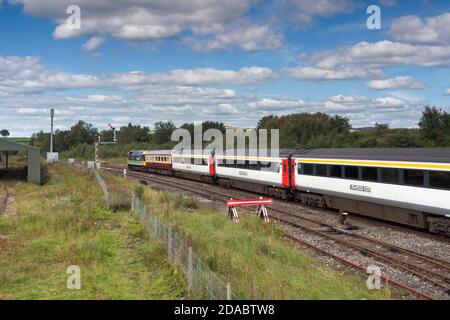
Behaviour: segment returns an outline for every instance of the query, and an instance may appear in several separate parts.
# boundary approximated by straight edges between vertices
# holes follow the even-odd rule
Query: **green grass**
[[[233,289],[241,297],[252,299],[389,299],[391,294],[389,290],[368,290],[363,279],[345,275],[323,267],[315,260],[305,253],[287,244],[283,239],[283,233],[275,223],[265,224],[253,215],[247,214],[241,214],[241,224],[235,224],[229,221],[225,212],[218,212],[196,201],[181,195],[155,191],[141,186],[136,186],[135,191],[156,215],[184,235],[197,253],[204,258],[211,269],[218,274],[223,281],[232,283]]]
[[[157,241],[149,241],[142,227],[138,224],[134,214],[124,211],[112,212],[105,210],[102,193],[94,178],[71,169],[66,166],[57,164],[49,167],[51,178],[48,184],[42,187],[25,183],[18,183],[12,188],[16,203],[11,217],[0,217],[0,233],[7,240],[0,240],[0,299],[181,299],[184,295],[186,284],[178,268],[170,266],[167,262],[163,246]],[[70,290],[66,288],[67,269],[71,264],[81,267],[81,290]]]
[[[28,137],[8,137],[4,138],[4,139],[24,144],[29,144],[30,142],[30,138]]]

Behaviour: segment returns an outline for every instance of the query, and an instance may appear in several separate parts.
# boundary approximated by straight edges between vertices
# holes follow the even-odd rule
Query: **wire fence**
[[[98,172],[97,170],[94,170],[94,173],[97,180],[103,192],[105,201],[108,209],[111,209],[111,204],[110,197],[107,186],[105,181]]]
[[[132,211],[136,213],[139,221],[150,235],[161,240],[166,248],[169,262],[180,266],[186,276],[188,284],[188,293],[190,298],[217,300],[238,300],[239,298],[232,290],[230,283],[223,282],[208,266],[198,255],[193,252],[192,247],[188,246],[186,240],[182,235],[163,223],[133,194],[131,202]],[[105,181],[94,167],[88,168],[84,162],[80,166],[73,163],[71,165],[85,172],[93,172],[103,192],[108,208],[111,208],[111,195],[108,189]]]
[[[132,202],[132,209],[137,215],[139,221],[150,234],[162,240],[166,248],[169,262],[179,265],[182,269],[188,281],[188,294],[192,298],[215,300],[234,300],[239,299],[237,295],[232,292],[230,284],[225,283],[213,272],[209,268],[202,259],[193,252],[192,248],[188,246],[186,240],[177,232],[173,231],[171,227],[164,224],[154,215],[150,212],[147,208],[138,198],[133,195]]]

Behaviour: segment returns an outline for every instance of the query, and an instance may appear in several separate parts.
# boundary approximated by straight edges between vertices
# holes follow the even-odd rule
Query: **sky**
[[[8,129],[12,136],[28,136],[40,130],[49,131],[49,108],[56,109],[55,125],[56,129],[67,129],[80,119],[93,124],[100,129],[107,129],[108,122],[117,127],[131,123],[153,127],[155,122],[171,120],[177,125],[189,122],[212,120],[239,127],[254,127],[262,116],[309,112],[320,112],[348,117],[353,127],[372,126],[376,123],[387,123],[392,127],[416,127],[424,106],[433,105],[450,112],[450,2],[426,0],[284,0],[278,1],[244,0],[0,0],[0,129]],[[374,11],[367,12],[370,5],[376,5],[380,10],[380,29],[368,28],[367,21]]]

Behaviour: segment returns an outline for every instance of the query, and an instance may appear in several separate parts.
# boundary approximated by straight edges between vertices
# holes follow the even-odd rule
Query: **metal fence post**
[[[173,238],[172,229],[170,226],[168,229],[168,242],[167,246],[168,254],[168,258],[169,262],[172,262],[172,252]]]
[[[189,247],[188,250],[188,270],[187,274],[188,282],[188,290],[189,294],[192,294],[193,286],[193,258],[192,247]]]
[[[212,283],[211,274],[207,273],[208,275],[208,283],[207,287],[208,287],[209,300],[214,300],[212,288]]]
[[[163,241],[168,253],[168,263],[179,263],[187,278],[187,282],[188,286],[187,290],[189,297],[193,297],[195,292],[196,297],[207,297],[210,299],[224,299],[224,293],[226,293],[226,299],[231,300],[238,297],[234,295],[231,289],[231,284],[222,282],[208,267],[201,258],[195,257],[192,247],[188,247],[186,240],[179,234],[172,229],[172,227],[160,222],[158,218],[152,214],[152,212],[140,200],[133,192],[132,197],[132,209],[136,214],[140,223],[146,228],[149,233]]]
[[[227,300],[232,300],[232,295],[231,284],[229,283],[227,283]]]

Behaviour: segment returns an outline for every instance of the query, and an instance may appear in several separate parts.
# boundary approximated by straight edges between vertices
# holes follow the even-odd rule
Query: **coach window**
[[[345,178],[350,179],[358,180],[359,178],[359,168],[355,166],[346,166],[345,169]]]
[[[275,171],[272,168],[272,164],[271,162],[259,161],[258,164],[259,169],[257,170],[264,171]]]
[[[438,188],[450,190],[450,172],[436,171],[430,171],[429,174],[430,186],[433,188]]]
[[[330,176],[333,177],[341,178],[342,176],[342,166],[331,165],[330,168]]]
[[[314,165],[312,164],[300,164],[299,168],[300,172],[301,172],[305,175],[314,175]]]
[[[259,162],[254,160],[249,160],[249,169],[252,170],[260,170],[259,166]]]
[[[362,179],[366,181],[377,181],[378,179],[377,172],[377,168],[373,167],[362,167]]]
[[[423,186],[424,184],[424,172],[421,170],[404,170],[404,182],[406,185],[419,186]]]
[[[224,159],[224,166],[226,167],[233,168],[237,167],[236,162],[236,160],[232,159]]]
[[[387,183],[399,183],[399,171],[398,169],[390,168],[382,168],[381,171],[381,181]]]
[[[321,176],[326,177],[327,175],[327,165],[316,165],[316,174],[317,176]]]

